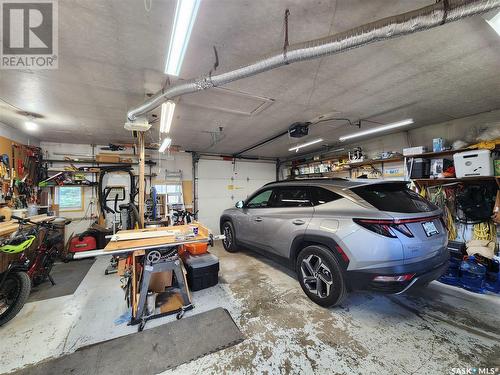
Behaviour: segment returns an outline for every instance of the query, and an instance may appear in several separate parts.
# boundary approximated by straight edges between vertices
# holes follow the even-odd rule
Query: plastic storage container
[[[458,258],[451,256],[449,262],[449,266],[445,273],[437,280],[441,282],[450,285],[459,286],[460,284],[460,266],[462,262],[460,258]]]
[[[493,163],[490,150],[475,150],[471,151],[468,151],[457,153],[453,155],[455,170],[457,178],[481,176],[493,176]]]
[[[190,244],[185,244],[184,246],[185,250],[189,252],[191,255],[195,255],[204,254],[208,252],[208,243],[194,243]]]
[[[484,288],[487,291],[493,293],[500,294],[500,273],[496,272],[487,272],[486,274]]]
[[[219,261],[215,255],[208,253],[196,255],[185,254],[183,261],[187,271],[187,279],[189,287],[191,291],[196,291],[208,288],[217,285],[218,281]]]
[[[497,259],[493,259],[491,265],[488,270],[485,276],[485,284],[484,286],[486,291],[493,293],[500,294],[500,263]]]
[[[486,267],[482,265],[477,263],[474,256],[470,256],[462,262],[460,268],[460,283],[463,288],[470,291],[478,293],[484,293],[484,284],[486,271]]]
[[[428,159],[418,158],[414,158],[412,164],[411,160],[407,162],[407,168],[409,172],[411,169],[410,179],[429,178],[430,176],[430,160]]]

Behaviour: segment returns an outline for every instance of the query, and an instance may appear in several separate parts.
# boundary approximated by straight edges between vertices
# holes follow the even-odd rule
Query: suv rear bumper
[[[407,264],[402,264],[397,266],[357,271],[346,271],[348,285],[352,290],[367,289],[385,293],[399,294],[404,292],[414,286],[428,283],[440,277],[448,269],[449,254],[446,248],[439,252],[439,255],[423,261]],[[374,281],[375,276],[398,276],[408,274],[415,274],[410,280],[401,282],[393,281],[388,282]]]

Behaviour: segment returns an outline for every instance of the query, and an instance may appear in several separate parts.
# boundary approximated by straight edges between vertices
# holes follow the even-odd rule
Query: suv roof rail
[[[316,181],[349,181],[349,180],[345,178],[336,177],[333,177],[329,178],[319,178],[303,179],[299,179],[275,181],[267,183],[263,186],[266,186],[272,184],[285,183],[294,182],[311,181],[315,182]]]

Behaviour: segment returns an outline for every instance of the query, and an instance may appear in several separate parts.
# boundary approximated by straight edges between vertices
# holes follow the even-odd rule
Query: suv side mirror
[[[235,207],[240,209],[244,207],[244,201],[241,200],[239,201],[235,204]]]

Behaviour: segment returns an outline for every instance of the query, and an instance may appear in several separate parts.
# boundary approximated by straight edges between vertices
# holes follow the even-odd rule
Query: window
[[[314,206],[323,204],[343,198],[342,196],[338,194],[324,188],[314,187],[311,188],[312,195],[312,199]]]
[[[78,211],[83,210],[83,191],[82,187],[78,186],[61,186],[56,189],[57,195],[56,200],[58,203],[61,211]]]
[[[272,189],[269,189],[259,193],[253,197],[247,202],[246,207],[251,208],[257,208],[268,207],[268,204],[272,193]]]
[[[275,193],[272,202],[272,207],[307,207],[312,205],[309,193],[309,189],[300,187],[280,187],[275,189]]]
[[[155,185],[156,192],[159,194],[166,195],[167,199],[167,204],[172,205],[183,204],[182,193],[182,187],[181,183],[165,183],[167,184]]]
[[[356,194],[379,210],[384,211],[404,213],[410,213],[429,212],[439,209],[434,205],[406,187],[406,184],[391,183],[389,184],[376,184],[357,187],[350,189]]]

